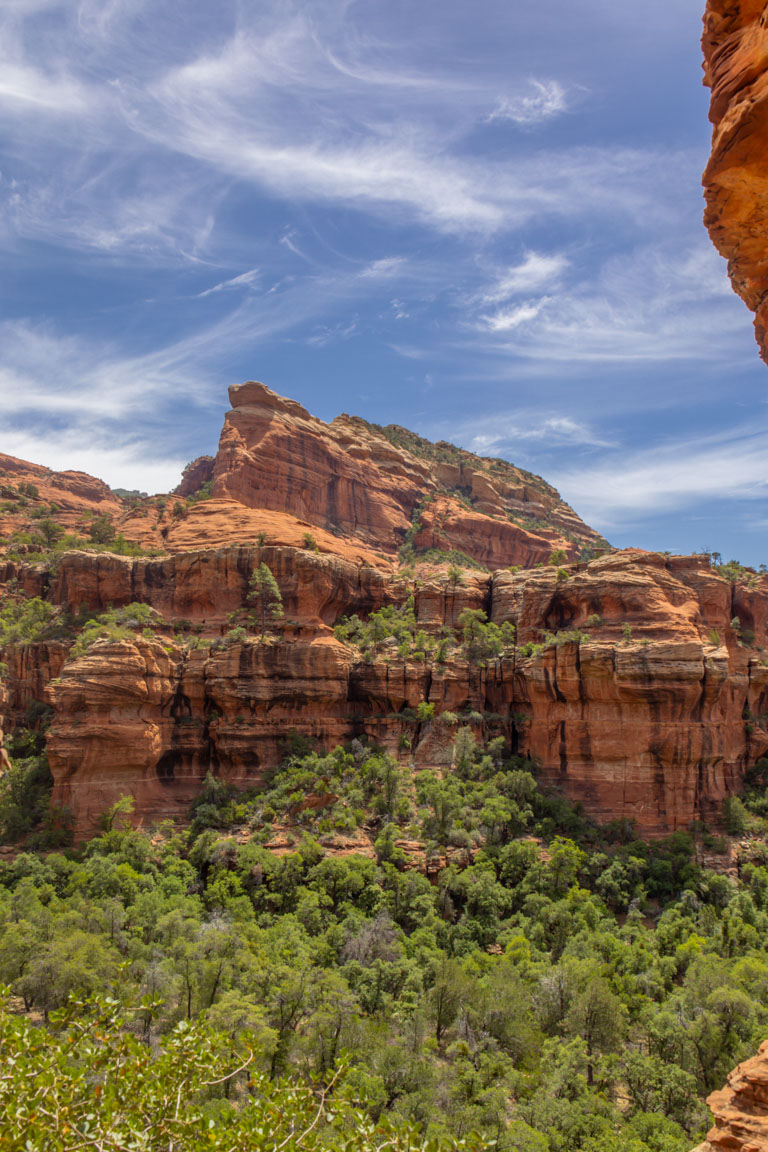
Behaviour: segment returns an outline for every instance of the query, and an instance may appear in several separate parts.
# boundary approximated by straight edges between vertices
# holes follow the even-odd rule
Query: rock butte
[[[763,358],[768,362],[768,134],[768,21],[763,0],[707,0],[702,43],[704,54],[704,83],[711,88],[710,119],[713,125],[712,154],[703,176],[706,204],[704,220],[716,248],[728,261],[729,274],[734,288],[755,315],[755,331]]]
[[[144,601],[164,618],[154,638],[97,642],[82,658],[70,659],[62,642],[8,648],[1,656],[11,670],[0,703],[8,727],[21,723],[31,701],[45,700],[53,707],[47,745],[57,802],[72,808],[79,837],[93,833],[101,813],[124,793],[134,794],[138,819],[184,816],[208,769],[241,786],[257,784],[281,758],[289,731],[312,737],[324,748],[363,734],[375,739],[413,766],[450,770],[455,726],[412,721],[412,708],[427,700],[440,712],[466,713],[480,735],[503,732],[514,749],[539,757],[542,775],[602,820],[634,820],[639,833],[658,836],[713,814],[768,745],[768,666],[762,660],[768,626],[768,577],[730,584],[701,557],[679,557],[629,550],[577,560],[603,543],[544,482],[502,461],[483,460],[447,445],[432,445],[399,428],[381,430],[348,416],[326,425],[258,383],[234,388],[216,459],[201,458],[186,470],[181,492],[211,483],[212,497],[168,515],[147,500],[130,507],[97,481],[0,457],[0,472],[56,489],[62,511],[76,525],[90,499],[92,512],[109,508],[126,537],[165,547],[164,556],[134,558],[83,551],[64,552],[53,564],[0,560],[0,594],[38,596],[75,612]],[[339,618],[403,602],[412,593],[419,624],[428,634],[454,627],[463,608],[483,608],[494,622],[516,626],[518,649],[484,666],[467,662],[457,650],[445,663],[400,658],[394,646],[369,662],[333,635]],[[174,624],[216,640],[229,629],[228,616],[245,606],[250,574],[259,563],[267,563],[280,587],[286,616],[267,638],[189,650],[174,633]],[[405,540],[418,548],[454,548],[486,563],[489,572],[464,570],[459,584],[440,561],[397,572],[396,552]],[[580,631],[590,638],[569,640],[526,656],[522,647],[551,633]],[[574,557],[557,567],[543,563],[555,547]],[[13,529],[28,511],[8,513]]]

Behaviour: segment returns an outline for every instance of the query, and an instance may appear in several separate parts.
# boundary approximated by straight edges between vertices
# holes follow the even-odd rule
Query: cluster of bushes
[[[544,639],[540,643],[528,642],[519,648],[520,655],[524,657],[536,657],[550,647],[557,647],[565,644],[587,642],[591,635],[578,629],[567,629],[555,632],[545,631]]]
[[[415,657],[425,658],[434,653],[438,659],[444,659],[452,643],[452,634],[436,639],[419,626],[416,618],[414,597],[410,596],[401,606],[387,605],[371,613],[367,620],[361,620],[357,614],[343,620],[333,630],[340,641],[358,646],[365,656],[372,660],[375,655],[388,648],[404,659]]]
[[[159,556],[163,551],[154,548],[145,549],[137,543],[126,539],[122,533],[115,532],[110,539],[99,539],[92,536],[84,537],[68,532],[53,520],[44,519],[36,522],[36,530],[32,532],[16,532],[4,543],[8,558],[32,563],[49,560],[68,551],[82,551],[107,552],[128,557]]]
[[[0,608],[0,646],[26,644],[59,638],[66,633],[66,625],[63,615],[59,609],[38,597],[8,600]]]
[[[148,1140],[189,1140],[182,1148],[253,1147],[292,1147],[286,1099],[294,1106],[297,1139],[319,1109],[320,1149],[426,1148],[428,1140],[493,1144],[501,1152],[688,1152],[708,1126],[703,1099],[756,1046],[768,1027],[768,848],[743,868],[740,883],[697,865],[692,839],[683,832],[649,845],[633,838],[631,827],[600,828],[536,781],[536,763],[513,756],[500,737],[483,747],[467,726],[456,733],[453,769],[444,776],[424,771],[412,779],[390,755],[357,742],[322,755],[298,740],[261,792],[237,796],[209,775],[187,831],[131,829],[125,802],[106,814],[103,834],[80,849],[0,862],[0,979],[31,1010],[49,1019],[48,1032],[7,1011],[0,1018],[7,1073],[0,1093],[35,1083],[5,1127],[45,1146],[47,1115],[29,1101],[60,1100],[78,1125],[86,1119],[85,1095],[99,1083],[103,1102],[83,1131],[95,1140],[156,1118]],[[419,838],[427,860],[451,847],[463,848],[431,883],[412,865],[396,841]],[[338,855],[322,846],[326,834],[362,825],[375,841],[375,855]],[[748,813],[766,811],[767,760],[754,766],[742,804]],[[294,849],[275,856],[263,846],[276,822],[294,831]],[[271,1108],[268,1128],[250,1128],[252,1109]],[[68,998],[98,994],[112,1001],[68,1006]],[[438,721],[433,712],[415,711],[415,722]]]
[[[79,1152],[84,1146],[108,1149],[142,1148],[143,1152],[164,1152],[176,1148],[186,1152],[299,1152],[377,1152],[384,1149],[401,1152],[477,1152],[489,1146],[481,1139],[424,1141],[418,1126],[371,1120],[349,1090],[341,1064],[313,1085],[289,1078],[276,1080],[253,1068],[263,1051],[263,1031],[247,1016],[217,1027],[201,1020],[181,1021],[166,1034],[150,1061],[144,1032],[160,1002],[147,995],[138,1005],[122,1005],[111,997],[95,996],[83,1001],[73,1000],[50,1016],[45,1030],[14,1013],[7,1004],[0,1006],[0,1037],[7,1070],[0,1080],[0,1112],[4,1117],[3,1141],[8,1152]]]
[[[457,620],[460,642],[450,628],[443,628],[437,637],[433,636],[420,627],[415,612],[415,603],[412,595],[400,606],[388,605],[374,612],[365,621],[356,615],[344,619],[333,629],[338,639],[358,647],[369,661],[390,650],[402,659],[417,658],[445,661],[452,650],[460,647],[462,656],[474,663],[486,663],[510,653],[515,644],[515,628],[508,620],[499,625],[489,621],[483,609],[463,609]],[[518,650],[522,657],[537,656],[548,647],[589,640],[589,634],[578,630],[564,630],[555,633],[546,632],[543,642],[522,644]]]
[[[277,581],[267,564],[263,562],[251,572],[246,597],[246,607],[233,612],[228,616],[229,629],[221,639],[215,642],[214,647],[225,647],[244,642],[252,632],[265,636],[273,626],[283,615],[283,601]]]
[[[0,778],[0,843],[21,843],[40,848],[53,848],[70,844],[72,823],[69,813],[52,805],[51,796],[53,781],[45,752],[45,736],[50,722],[51,708],[47,705],[33,700],[27,708],[23,725],[17,728],[5,739],[5,748],[11,759],[11,767]]]
[[[157,611],[144,603],[133,602],[123,607],[110,609],[87,620],[82,626],[69,654],[69,658],[76,658],[85,654],[97,640],[103,639],[112,641],[133,640],[139,630],[147,638],[153,638],[155,628],[161,619]]]
[[[159,555],[160,551],[156,549],[145,550],[137,543],[126,539],[122,533],[117,531],[111,516],[107,513],[86,512],[85,535],[70,532],[57,519],[59,508],[56,504],[40,503],[30,511],[31,527],[13,533],[4,544],[8,556],[13,559],[23,558],[29,562],[45,561],[70,550],[106,551],[125,556]],[[5,504],[5,510],[17,511],[29,504],[26,496],[15,496],[13,502]],[[8,492],[8,485],[0,486],[0,492]],[[19,486],[20,491],[24,486],[23,481]]]

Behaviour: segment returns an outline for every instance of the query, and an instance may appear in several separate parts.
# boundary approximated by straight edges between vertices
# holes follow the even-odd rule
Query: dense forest
[[[493,1147],[505,1152],[687,1152],[708,1126],[703,1099],[765,1035],[768,1022],[768,848],[765,844],[767,761],[757,764],[744,797],[727,803],[723,830],[742,835],[738,879],[701,866],[701,852],[724,853],[728,840],[702,829],[649,844],[634,840],[631,825],[597,828],[557,794],[541,791],[534,762],[513,756],[500,736],[483,747],[467,725],[458,729],[454,772],[443,779],[431,771],[412,776],[390,755],[359,740],[324,755],[287,733],[285,759],[262,792],[234,795],[210,775],[185,827],[132,828],[127,797],[104,815],[102,834],[79,848],[50,846],[67,831],[46,808],[47,772],[41,731],[18,730],[8,744],[14,766],[3,782],[0,813],[4,841],[27,837],[28,848],[8,855],[0,867],[0,980],[6,985],[0,1106],[8,1148],[381,1148]],[[355,828],[368,831],[374,855],[339,850],[339,837]],[[283,836],[281,852],[266,849],[278,829]]]

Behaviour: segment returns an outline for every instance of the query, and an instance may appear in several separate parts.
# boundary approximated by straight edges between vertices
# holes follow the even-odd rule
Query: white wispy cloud
[[[520,443],[540,442],[543,446],[560,447],[564,446],[598,448],[611,448],[615,443],[585,420],[578,420],[568,414],[544,413],[539,411],[522,409],[518,411],[495,413],[492,418],[484,418],[442,431],[441,435],[466,445],[471,451],[486,455],[508,455],[513,459]]]
[[[261,278],[261,274],[259,268],[255,268],[223,281],[222,281],[203,291],[197,294],[197,298],[203,298],[219,292],[251,288],[257,284]]]
[[[519,125],[528,127],[537,125],[563,113],[568,110],[568,102],[565,88],[557,80],[545,80],[531,79],[529,91],[513,97],[500,100],[488,120],[510,120]]]
[[[50,432],[13,429],[3,437],[3,452],[33,463],[41,463],[57,471],[73,470],[85,472],[102,480],[114,488],[121,487],[134,488],[151,493],[169,492],[178,484],[188,456],[176,455],[171,451],[159,456],[157,442],[151,437],[133,437],[122,443],[106,446],[100,445],[101,428],[97,426],[82,426]]]
[[[625,448],[591,464],[582,462],[576,467],[553,470],[548,477],[589,522],[605,530],[626,524],[628,517],[684,510],[694,505],[733,500],[768,500],[768,477],[764,466],[768,451],[768,423],[761,426],[734,426],[715,435],[672,439],[647,447]]]
[[[316,347],[324,347],[329,344],[341,340],[347,340],[357,331],[358,325],[357,318],[347,321],[341,321],[332,326],[324,325],[319,327],[308,336],[306,342],[310,345]]]
[[[552,282],[547,293],[492,312],[477,310],[473,323],[478,332],[497,337],[499,354],[569,365],[590,362],[651,362],[737,356],[738,338],[749,329],[748,316],[730,291],[722,260],[706,242],[664,237],[612,256],[596,270],[589,264],[584,270],[571,263],[568,286],[560,287]],[[475,301],[478,308],[488,297],[501,299],[502,287],[479,294]],[[741,358],[746,360],[753,352],[747,339],[741,343]],[[538,267],[544,277],[545,263]]]
[[[221,380],[220,362],[236,348],[240,357],[251,351],[255,358],[264,342],[303,328],[308,343],[318,347],[354,336],[359,324],[351,309],[389,284],[394,264],[384,259],[287,283],[278,291],[264,295],[246,292],[238,305],[216,321],[196,325],[183,336],[141,353],[131,353],[120,343],[96,337],[72,336],[50,324],[11,319],[0,323],[0,408],[3,412],[2,451],[56,467],[70,452],[68,467],[91,470],[94,459],[102,460],[98,474],[125,487],[147,488],[149,481],[143,481],[143,457],[134,459],[137,444],[144,444],[153,463],[152,475],[168,475],[157,462],[168,457],[175,469],[173,436],[181,434],[177,426],[192,421],[196,412],[208,423],[211,411],[220,413],[226,405],[225,387],[232,379]],[[249,285],[257,270],[221,283],[227,286]],[[336,314],[345,309],[346,319],[318,324],[319,316]]]
[[[0,60],[0,105],[26,105],[59,116],[78,114],[86,110],[90,104],[86,88],[74,78],[65,76],[51,76],[42,71],[23,64],[14,63],[6,56]]]
[[[549,301],[549,297],[544,297],[536,301],[531,301],[508,309],[500,310],[493,314],[483,315],[479,318],[481,322],[489,331],[496,333],[503,333],[513,331],[534,320],[538,317]]]
[[[562,253],[546,254],[532,251],[527,253],[521,263],[508,269],[497,275],[493,284],[479,293],[476,300],[483,305],[496,304],[507,300],[514,295],[529,293],[558,281],[569,264],[568,258]]]
[[[61,107],[77,113],[66,145],[80,155],[72,171],[60,154],[55,165],[56,178],[42,182],[17,205],[13,220],[18,233],[111,253],[195,254],[207,215],[199,206],[220,196],[233,178],[285,201],[344,205],[394,221],[408,217],[443,232],[484,234],[518,230],[536,218],[588,216],[599,212],[650,217],[676,164],[666,162],[660,179],[658,155],[619,149],[579,149],[493,159],[462,146],[488,94],[488,77],[431,73],[407,64],[379,68],[387,47],[343,32],[345,5],[327,4],[316,18],[305,5],[277,5],[242,14],[235,31],[211,50],[181,36],[165,55],[130,25],[145,6],[141,0],[113,0],[100,6],[91,0],[78,6],[78,20],[66,22],[64,4],[58,38],[39,39],[31,56],[14,23],[14,64],[5,83],[40,102],[50,121],[46,133],[36,121],[34,139],[40,154],[60,148],[55,132]],[[500,112],[530,122],[553,114],[565,101],[564,89],[557,81],[537,79]],[[156,185],[137,191],[124,176],[146,167]],[[86,44],[89,71],[81,67]]]
[[[395,257],[386,257],[375,260],[362,269],[360,273],[361,277],[368,278],[387,278],[402,274],[407,265],[406,259],[402,257],[397,256]]]

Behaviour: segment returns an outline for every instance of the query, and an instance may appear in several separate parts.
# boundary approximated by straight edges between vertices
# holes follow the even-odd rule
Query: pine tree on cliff
[[[249,581],[248,602],[252,609],[251,618],[252,626],[258,627],[261,632],[267,631],[269,621],[277,619],[283,615],[282,598],[277,582],[268,566],[263,562],[253,572]]]

